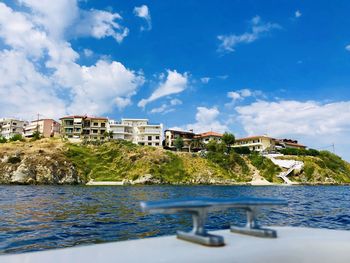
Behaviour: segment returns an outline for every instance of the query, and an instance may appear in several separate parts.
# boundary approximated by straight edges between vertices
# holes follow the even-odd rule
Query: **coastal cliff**
[[[0,184],[85,184],[89,182],[119,182],[123,184],[220,184],[224,185],[241,184],[252,184],[256,182],[280,184],[284,182],[277,176],[282,170],[268,159],[257,154],[241,155],[234,152],[228,154],[210,153],[203,155],[192,153],[176,153],[153,147],[135,145],[129,142],[121,141],[106,142],[100,145],[80,145],[63,142],[59,139],[44,139],[37,141],[15,142],[0,144]],[[350,183],[350,165],[335,155],[325,153],[316,157],[309,157],[287,156],[282,158],[294,158],[305,162],[305,168],[301,172],[290,177],[295,182],[306,184],[335,184]]]

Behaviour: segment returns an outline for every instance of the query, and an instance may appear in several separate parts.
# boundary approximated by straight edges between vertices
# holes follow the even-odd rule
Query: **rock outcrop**
[[[54,145],[48,141],[47,142],[43,141],[36,145],[32,144],[25,144],[20,142],[12,145],[8,145],[5,151],[3,146],[0,155],[0,183],[3,184],[76,184],[81,183],[81,181],[74,165],[65,158],[63,150],[58,143]]]

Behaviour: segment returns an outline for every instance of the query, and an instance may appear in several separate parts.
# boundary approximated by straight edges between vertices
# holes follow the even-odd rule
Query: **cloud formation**
[[[170,100],[169,104],[162,104],[160,107],[154,108],[149,112],[153,114],[156,113],[160,113],[164,114],[175,111],[175,108],[172,106],[181,105],[182,103],[182,101],[178,99],[175,98],[175,99]]]
[[[223,124],[219,119],[220,112],[217,107],[213,107],[209,108],[205,107],[197,107],[197,112],[195,117],[196,121],[195,123],[189,124],[183,126],[182,129],[187,130],[192,130],[196,133],[200,133],[210,131],[220,132],[222,133],[229,130],[227,126],[228,125]]]
[[[64,114],[77,113],[103,114],[109,112],[115,107],[122,108],[131,103],[130,98],[143,83],[144,79],[143,75],[128,69],[120,62],[101,59],[91,66],[86,66],[78,64],[79,55],[72,47],[69,41],[69,34],[71,29],[77,30],[83,21],[87,22],[84,35],[99,38],[111,36],[120,43],[125,36],[125,29],[113,20],[121,18],[118,14],[97,10],[80,10],[76,1],[50,1],[22,0],[18,2],[28,8],[15,11],[4,3],[0,3],[0,41],[7,46],[0,51],[0,79],[5,80],[0,82],[0,112],[4,115],[26,118],[30,118],[38,112],[48,117],[58,117]],[[85,55],[90,55],[89,51],[84,51]]]
[[[188,74],[186,73],[182,73],[184,74],[179,73],[175,70],[171,71],[172,70],[167,70],[167,75],[166,80],[161,82],[154,92],[153,92],[149,98],[139,101],[138,106],[143,108],[149,103],[169,95],[180,93],[186,89],[188,84]]]
[[[251,43],[255,41],[265,34],[274,29],[278,29],[282,28],[278,24],[269,22],[267,23],[262,22],[260,16],[256,16],[250,20],[250,30],[240,35],[234,34],[226,35],[222,35],[216,36],[220,42],[218,49],[218,52],[226,53],[230,53],[235,51],[236,46],[243,43],[246,44]]]
[[[150,12],[148,6],[146,5],[142,5],[142,6],[134,8],[134,12],[135,16],[136,16],[145,20],[147,24],[147,27],[141,26],[141,31],[147,31],[152,29],[152,25]]]
[[[291,100],[283,100],[276,102],[260,101],[248,105],[235,108],[238,113],[238,119],[241,123],[244,129],[249,135],[266,134],[277,137],[290,137],[304,140],[305,142],[316,148],[333,143],[338,143],[340,151],[350,160],[350,155],[345,149],[350,147],[348,136],[350,132],[350,101],[327,103],[320,103],[313,101],[302,102]]]
[[[298,18],[302,16],[302,14],[298,9],[295,13],[295,18]]]

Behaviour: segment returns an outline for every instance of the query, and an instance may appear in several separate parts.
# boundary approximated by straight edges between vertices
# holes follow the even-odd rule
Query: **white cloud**
[[[91,57],[93,55],[93,51],[89,49],[84,49],[83,52],[85,57]]]
[[[151,30],[152,27],[151,18],[150,12],[148,6],[144,5],[142,5],[142,6],[134,8],[134,12],[135,16],[139,17],[145,20],[147,24],[147,27],[142,26],[141,29],[141,31],[147,30]]]
[[[200,79],[202,83],[206,84],[209,83],[209,82],[211,78],[207,77],[203,77]]]
[[[346,46],[345,49],[348,51],[350,51],[350,44]]]
[[[230,106],[236,103],[235,102],[244,100],[246,98],[250,97],[254,97],[263,96],[263,94],[261,91],[257,90],[251,91],[253,90],[247,89],[240,89],[242,90],[232,91],[231,91],[227,93],[227,97],[231,99],[231,103],[225,105]]]
[[[154,108],[149,112],[153,114],[156,113],[160,113],[164,114],[175,111],[175,110],[176,109],[171,106],[181,105],[182,103],[182,101],[178,99],[174,99],[170,100],[169,104],[162,104],[160,107]]]
[[[84,36],[92,36],[98,39],[101,39],[107,37],[113,37],[120,44],[126,36],[130,33],[128,28],[122,26],[117,20],[121,20],[123,18],[117,13],[113,13],[106,11],[93,9],[88,11],[81,11],[82,18],[77,25],[75,30],[77,35]]]
[[[19,117],[28,119],[32,119],[37,113],[41,113],[49,117],[57,117],[65,114],[65,104],[63,100],[58,97],[57,92],[58,92],[50,78],[40,73],[35,69],[35,65],[27,59],[25,55],[18,51],[2,50],[4,51],[0,51],[0,76],[1,80],[0,89],[0,111],[2,116],[8,116]]]
[[[298,9],[295,13],[295,17],[298,18],[302,16],[302,14]]]
[[[188,84],[188,74],[186,73],[181,74],[176,71],[167,70],[167,77],[165,81],[160,83],[157,89],[152,93],[150,97],[146,99],[142,99],[138,104],[139,107],[144,107],[149,103],[165,96],[180,93],[186,89]]]
[[[274,29],[278,29],[281,28],[278,24],[269,22],[267,23],[262,22],[260,17],[256,15],[251,21],[251,27],[249,31],[244,33],[240,35],[233,34],[229,35],[220,35],[217,37],[220,42],[218,49],[219,52],[229,53],[235,51],[235,48],[238,44],[243,43],[251,43],[255,41],[263,35],[263,34],[268,32]]]
[[[195,119],[196,119],[196,122],[192,124],[188,124],[183,127],[184,130],[188,130],[193,129],[194,132],[197,133],[205,132],[209,131],[222,132],[228,131],[228,127],[224,124],[219,121],[218,118],[220,114],[219,110],[215,107],[210,108],[204,107],[197,107],[197,111]]]
[[[120,109],[130,104],[130,98],[135,92],[138,86],[142,85],[144,81],[144,77],[128,69],[122,64],[119,62],[110,62],[103,60],[99,60],[96,64],[89,67],[85,66],[80,66],[76,64],[70,64],[64,65],[57,69],[55,75],[57,82],[64,86],[70,86],[72,102],[68,109],[69,112],[88,113],[101,114],[113,109],[113,105],[117,105]]]
[[[19,3],[31,9],[32,14],[27,14],[31,19],[34,23],[42,26],[48,31],[50,35],[57,39],[64,37],[65,31],[71,25],[78,19],[79,15],[79,9],[76,0],[62,0],[58,1],[46,0],[19,0]]]
[[[182,101],[178,99],[173,99],[170,101],[170,105],[174,106],[177,105],[181,105],[182,103]]]
[[[90,66],[79,65],[76,61],[80,56],[66,39],[66,32],[71,24],[80,25],[82,17],[76,15],[77,11],[65,10],[75,3],[72,8],[77,8],[80,14],[84,13],[86,25],[93,37],[101,38],[107,36],[113,36],[119,43],[122,39],[125,29],[115,23],[113,19],[120,19],[120,15],[98,10],[83,11],[79,9],[75,1],[64,1],[52,2],[47,0],[40,2],[32,0],[23,0],[19,2],[28,7],[20,12],[15,11],[3,3],[0,3],[0,39],[8,48],[0,50],[2,59],[0,61],[0,83],[0,114],[7,114],[12,112],[11,116],[24,117],[32,116],[38,112],[46,116],[57,117],[67,113],[78,113],[101,114],[111,111],[114,107],[123,108],[131,104],[130,98],[144,82],[143,75],[127,68],[119,62],[102,59]],[[87,56],[91,53],[87,50],[83,50]],[[121,36],[116,30],[122,31]]]
[[[239,115],[238,118],[246,132],[250,135],[262,134],[266,134],[277,137],[290,137],[300,139],[305,143],[313,147],[318,148],[328,144],[334,143],[338,144],[339,151],[349,160],[350,156],[346,149],[350,147],[348,136],[350,132],[350,101],[338,102],[324,104],[313,101],[302,102],[298,101],[281,101],[275,102],[259,101],[246,106],[235,107]]]

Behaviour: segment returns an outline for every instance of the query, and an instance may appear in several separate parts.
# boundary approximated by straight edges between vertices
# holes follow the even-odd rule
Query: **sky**
[[[284,0],[278,1],[228,0],[215,1],[203,0],[169,1],[63,0],[59,1],[45,0],[0,1],[0,116],[21,118],[28,120],[35,119],[38,113],[47,118],[57,118],[70,114],[84,114],[107,117],[111,119],[130,118],[149,118],[152,123],[163,123],[165,127],[202,132],[208,131],[231,132],[238,138],[250,135],[266,135],[278,138],[292,138],[312,148],[333,150],[329,145],[335,144],[335,152],[350,162],[350,30],[350,1],[312,1]]]

